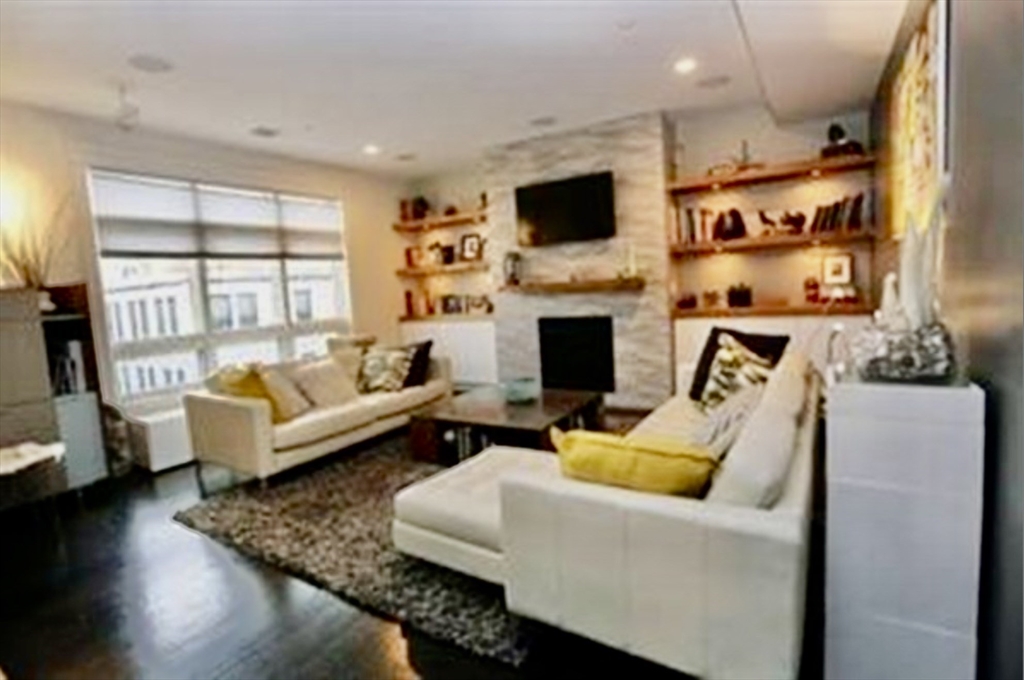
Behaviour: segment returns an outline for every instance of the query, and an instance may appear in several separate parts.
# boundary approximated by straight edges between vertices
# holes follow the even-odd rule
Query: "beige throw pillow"
[[[278,369],[270,367],[260,367],[259,374],[268,395],[276,412],[280,414],[281,420],[290,420],[310,409],[312,405],[289,378],[285,376],[283,372]]]
[[[340,364],[332,358],[328,358],[299,366],[292,371],[295,382],[304,394],[314,405],[322,407],[340,405],[355,399],[358,395],[355,383]]]
[[[359,347],[340,347],[331,349],[330,356],[341,368],[354,385],[358,385],[360,367],[364,350]]]

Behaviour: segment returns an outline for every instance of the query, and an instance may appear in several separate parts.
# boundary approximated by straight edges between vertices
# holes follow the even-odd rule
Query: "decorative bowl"
[[[506,402],[514,404],[529,403],[538,399],[540,395],[540,385],[537,379],[533,378],[520,378],[507,381],[502,384]]]

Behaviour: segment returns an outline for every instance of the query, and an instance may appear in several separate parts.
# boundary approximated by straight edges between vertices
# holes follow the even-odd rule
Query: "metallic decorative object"
[[[900,248],[899,277],[894,273],[887,274],[884,280],[881,308],[875,313],[874,324],[851,339],[853,361],[860,378],[866,381],[947,384],[956,379],[956,364],[952,335],[938,317],[935,280],[945,184],[940,190],[932,209],[928,228],[922,235],[908,214],[908,229]]]
[[[956,378],[956,364],[951,336],[948,330],[942,323],[937,322],[914,330],[886,330],[876,325],[866,329],[854,337],[851,344],[854,364],[862,380],[873,382],[907,382],[927,384],[948,384]]]

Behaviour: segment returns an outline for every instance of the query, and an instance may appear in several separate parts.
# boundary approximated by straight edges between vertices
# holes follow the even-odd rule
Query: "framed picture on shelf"
[[[823,259],[823,270],[822,279],[824,284],[831,286],[848,285],[852,283],[853,277],[853,255],[849,253],[825,256]]]
[[[483,255],[483,246],[484,242],[481,236],[475,233],[462,235],[459,246],[459,259],[466,261],[473,261],[480,260]]]

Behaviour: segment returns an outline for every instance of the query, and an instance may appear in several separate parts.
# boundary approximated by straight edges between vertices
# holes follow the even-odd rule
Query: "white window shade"
[[[199,204],[199,220],[203,223],[254,227],[275,228],[278,223],[277,207],[274,195],[270,193],[235,190],[200,185],[197,192]]]
[[[101,218],[107,217],[112,218],[196,222],[195,205],[191,186],[185,182],[133,177],[112,173],[94,172],[92,177],[93,211],[95,216]]]
[[[341,207],[336,201],[277,195],[266,192],[248,191],[102,173],[96,173],[93,180],[95,209],[101,250],[105,255],[136,257],[296,258],[338,259],[344,256]]]
[[[296,230],[329,232],[340,235],[342,231],[342,215],[339,203],[334,201],[291,196],[281,196],[282,222],[286,230]]]
[[[202,235],[200,225],[193,223],[146,220],[136,220],[121,218],[98,218],[100,248],[104,254],[158,254],[164,256],[182,255],[202,252]]]
[[[329,232],[325,231],[285,229],[284,233],[284,245],[286,257],[327,257],[336,259],[343,256],[342,236],[340,231]]]

